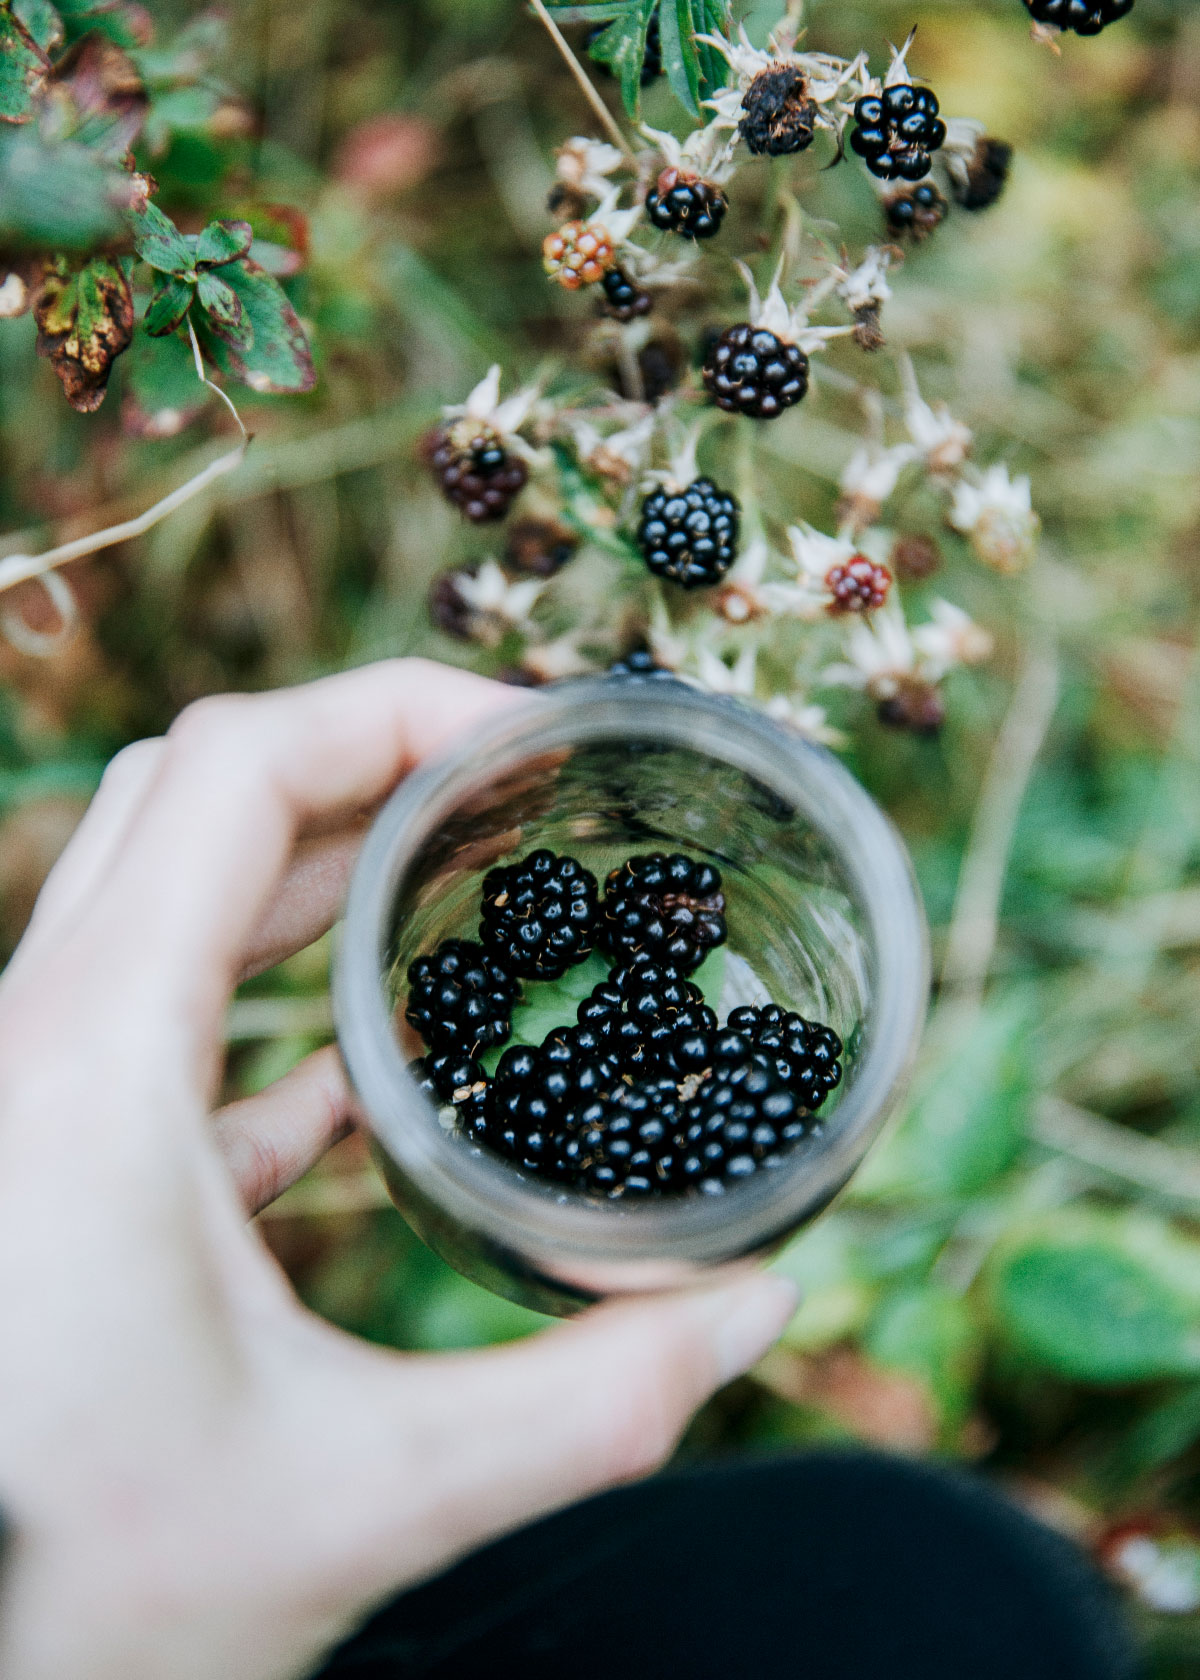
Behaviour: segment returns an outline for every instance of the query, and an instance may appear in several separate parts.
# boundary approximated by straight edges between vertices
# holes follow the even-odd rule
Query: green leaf
[[[645,57],[648,28],[659,0],[626,0],[622,7],[571,8],[582,19],[586,15],[604,23],[606,12],[612,20],[588,49],[592,59],[607,66],[618,80],[626,109],[633,116],[640,108],[641,88],[640,81]]]
[[[244,221],[214,221],[206,226],[196,240],[194,254],[196,265],[202,267],[213,267],[223,265],[247,254],[254,239],[254,232],[251,225]]]
[[[47,0],[12,0],[12,12],[39,49],[47,54],[62,43],[64,31],[63,22],[56,7]]]
[[[0,121],[16,124],[28,123],[33,113],[35,99],[49,72],[49,61],[24,23],[14,14],[10,0],[0,0]]]
[[[488,1052],[481,1058],[486,1071],[491,1075],[506,1048],[511,1044],[538,1046],[556,1029],[575,1024],[580,1003],[608,974],[609,966],[598,953],[593,953],[583,963],[576,965],[555,981],[525,982],[523,999],[513,1011],[511,1036],[507,1043]]]
[[[182,431],[208,400],[208,392],[198,380],[191,346],[186,337],[180,333],[154,338],[143,332],[136,334],[124,364],[125,379],[122,407],[122,424],[128,435],[156,439],[173,437]]]
[[[673,91],[691,115],[699,115],[700,69],[692,16],[692,0],[662,0],[659,14],[662,57],[664,72]]]
[[[84,252],[120,235],[126,226],[131,182],[129,175],[74,141],[48,139],[33,125],[12,128],[0,122],[0,241],[21,247]]]
[[[921,1378],[934,1399],[944,1424],[956,1428],[967,1414],[982,1352],[982,1337],[969,1307],[960,1295],[933,1281],[902,1287],[882,1298],[867,1327],[862,1346],[875,1363]]]
[[[988,1290],[992,1311],[1006,1338],[1025,1359],[1068,1379],[1097,1384],[1130,1383],[1200,1373],[1200,1308],[1193,1292],[1183,1288],[1169,1252],[1183,1242],[1173,1236],[1161,1247],[1145,1243],[1137,1221],[1093,1210],[1009,1240],[989,1270]],[[1190,1242],[1185,1245],[1200,1261],[1200,1248]]]
[[[195,258],[189,245],[170,219],[153,203],[147,203],[144,209],[132,217],[134,244],[139,256],[153,268],[166,273],[194,277]]]
[[[180,326],[192,304],[196,289],[192,282],[173,276],[168,276],[153,296],[144,317],[144,327],[153,338],[172,333]]]
[[[244,353],[253,345],[253,329],[237,294],[223,279],[208,271],[200,273],[198,284],[199,299],[214,328],[221,331],[230,343],[237,344]]]
[[[291,304],[279,284],[252,261],[242,258],[223,267],[221,277],[237,295],[244,313],[243,333],[247,325],[253,335],[249,348],[244,348],[244,339],[235,340],[232,331],[206,318],[199,333],[204,351],[219,369],[259,392],[296,393],[310,391],[316,379],[309,341]]]
[[[691,977],[692,981],[701,988],[706,1005],[719,1012],[724,991],[726,967],[726,947],[718,946],[709,952]]]

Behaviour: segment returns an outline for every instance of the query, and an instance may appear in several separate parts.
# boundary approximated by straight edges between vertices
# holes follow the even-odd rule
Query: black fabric
[[[508,1537],[388,1606],[332,1658],[321,1680],[565,1680],[891,1680],[1133,1680],[1139,1669],[1117,1606],[1083,1555],[969,1476],[866,1453],[832,1453],[671,1474],[599,1497]]]

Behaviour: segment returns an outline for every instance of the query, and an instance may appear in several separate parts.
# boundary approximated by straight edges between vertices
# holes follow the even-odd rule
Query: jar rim
[[[374,1139],[424,1201],[535,1268],[556,1272],[566,1257],[586,1264],[675,1261],[705,1267],[758,1251],[818,1212],[844,1186],[888,1116],[911,1068],[924,1019],[928,987],[928,946],[924,914],[906,850],[890,820],[838,759],[746,704],[679,681],[628,677],[576,679],[522,698],[406,778],[386,802],[367,834],[354,872],[337,946],[333,988],[334,1012],[341,1052]],[[536,756],[607,740],[650,740],[704,754],[758,779],[800,813],[836,857],[860,913],[873,963],[873,990],[854,1074],[819,1145],[741,1183],[724,1196],[657,1199],[637,1205],[593,1200],[537,1181],[446,1134],[407,1067],[385,985],[394,906],[405,873],[426,841],[485,773],[492,781]]]

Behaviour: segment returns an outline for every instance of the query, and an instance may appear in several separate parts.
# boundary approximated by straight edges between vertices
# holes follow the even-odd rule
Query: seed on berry
[[[608,874],[597,942],[613,956],[629,959],[641,955],[686,975],[696,968],[710,950],[726,941],[725,902],[719,871],[710,864],[679,854],[654,853],[631,858]]]
[[[808,387],[808,359],[797,345],[779,338],[772,330],[743,323],[725,330],[712,346],[703,365],[702,376],[706,390],[720,409],[760,419],[775,418],[804,397]]]
[[[906,238],[917,244],[929,237],[943,221],[949,209],[946,199],[932,182],[924,181],[919,185],[890,194],[883,203],[887,231],[895,238]]]
[[[927,535],[919,533],[908,533],[897,536],[889,555],[889,565],[894,575],[905,582],[917,582],[925,580],[936,572],[942,563],[942,552],[935,540]]]
[[[854,109],[855,126],[850,137],[851,148],[864,159],[869,170],[881,180],[899,179],[915,182],[924,178],[931,169],[931,153],[940,148],[946,137],[946,129],[938,114],[938,102],[931,90],[902,83],[884,89],[882,96],[868,95],[857,100]]]
[[[768,66],[757,75],[743,96],[739,133],[752,154],[787,155],[804,151],[814,140],[817,107],[809,96],[807,80],[796,66],[776,63]]]
[[[491,870],[483,880],[480,931],[482,943],[515,975],[526,978],[555,979],[591,953],[597,922],[597,879],[576,860],[541,848],[515,864]]]
[[[827,611],[835,615],[870,611],[882,606],[886,601],[892,581],[891,575],[886,568],[873,562],[861,554],[856,554],[847,562],[833,566],[826,574],[825,585],[831,596]]]
[[[635,282],[621,266],[614,266],[607,270],[601,282],[604,295],[604,299],[600,306],[603,313],[621,322],[627,322],[650,313],[653,306],[653,299],[650,293]]]
[[[616,265],[616,256],[611,237],[602,225],[582,221],[572,221],[547,236],[543,243],[543,266],[547,275],[568,290],[579,290],[583,285],[599,282],[607,271]]]
[[[720,188],[674,168],[668,168],[661,173],[655,187],[646,198],[647,217],[655,227],[694,240],[713,238],[719,230],[728,207],[727,200]]]
[[[679,491],[660,486],[645,497],[636,539],[647,565],[654,574],[670,579],[686,589],[711,586],[719,581],[734,561],[739,530],[739,505],[734,497],[720,490],[705,476]]]
[[[482,1049],[503,1042],[511,1028],[511,1008],[518,994],[518,984],[509,970],[481,945],[459,939],[448,939],[431,954],[416,958],[407,971],[409,993],[405,1017],[433,1050],[474,1056]]]
[[[746,1040],[750,1048],[769,1057],[774,1070],[798,1096],[805,1107],[815,1111],[840,1082],[842,1075],[840,1060],[843,1050],[841,1040],[833,1030],[821,1023],[808,1021],[797,1013],[771,1004],[734,1009],[730,1015],[725,1029],[728,1035]]]
[[[525,463],[507,450],[500,435],[488,424],[467,419],[433,429],[425,439],[421,449],[444,497],[475,524],[502,519],[529,476]]]
[[[520,519],[509,528],[505,550],[505,562],[516,571],[540,577],[552,577],[572,559],[579,545],[579,538],[571,528],[554,520],[542,519]]]
[[[1111,23],[1125,17],[1132,9],[1134,0],[1025,0],[1026,7],[1034,21],[1085,36],[1095,36]]]
[[[1013,152],[1012,146],[1003,141],[983,135],[978,141],[971,157],[965,164],[965,178],[951,180],[951,189],[956,201],[965,211],[978,212],[989,208],[998,201],[1007,183]]]

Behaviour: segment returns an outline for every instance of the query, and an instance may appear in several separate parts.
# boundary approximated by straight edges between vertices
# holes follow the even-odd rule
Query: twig
[[[629,160],[636,163],[636,154],[580,64],[575,54],[548,11],[543,0],[530,0],[533,9],[549,33],[597,117],[613,142]]]
[[[1200,1210],[1200,1162],[1181,1150],[1079,1108],[1057,1096],[1045,1095],[1035,1104],[1029,1134],[1043,1146],[1078,1162],[1193,1212]]]

